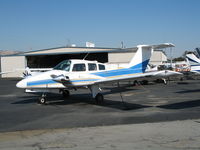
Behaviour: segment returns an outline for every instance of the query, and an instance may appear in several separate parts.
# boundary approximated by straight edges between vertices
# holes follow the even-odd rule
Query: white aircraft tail
[[[137,47],[137,51],[136,53],[130,62],[128,66],[129,68],[134,69],[141,69],[142,72],[146,72],[145,71],[149,62],[151,56],[153,52],[153,50],[158,49],[166,48],[170,47],[174,47],[174,45],[170,43],[163,43],[165,44],[153,45],[138,45]]]
[[[194,65],[200,65],[200,59],[199,59],[193,54],[187,54],[186,57],[187,60],[191,66]]]
[[[191,72],[198,73],[199,75],[200,71],[200,59],[199,59],[193,54],[187,54],[186,57],[187,61],[190,65]]]
[[[198,58],[200,58],[200,48],[196,48],[196,51],[198,55]]]

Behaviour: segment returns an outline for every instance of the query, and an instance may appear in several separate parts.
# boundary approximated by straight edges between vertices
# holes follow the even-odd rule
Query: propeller
[[[59,75],[55,75],[54,74],[50,75],[53,80],[57,82],[62,82],[69,81],[69,77],[67,76],[62,75],[64,74]]]

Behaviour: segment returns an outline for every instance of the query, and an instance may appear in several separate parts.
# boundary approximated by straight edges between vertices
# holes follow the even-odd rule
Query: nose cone
[[[16,85],[16,87],[21,88],[26,88],[27,86],[27,82],[24,80],[19,81]]]

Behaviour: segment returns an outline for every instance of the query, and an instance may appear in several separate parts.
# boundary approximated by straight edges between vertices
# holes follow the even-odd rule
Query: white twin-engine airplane
[[[165,71],[145,72],[146,69],[149,62],[149,60],[154,49],[158,49],[170,47],[174,47],[174,45],[169,43],[157,45],[139,45],[136,47],[137,51],[127,67],[125,68],[109,70],[106,69],[106,64],[95,62],[97,61],[75,60],[77,59],[65,60],[63,61],[53,68],[53,70],[38,74],[39,75],[29,76],[15,84],[17,87],[26,89],[28,91],[33,91],[43,93],[41,97],[38,102],[42,104],[46,104],[46,93],[51,91],[53,89],[59,89],[65,97],[69,96],[69,92],[68,89],[76,88],[81,87],[88,87],[92,93],[92,97],[98,102],[103,101],[104,98],[101,92],[99,85],[108,82],[115,82],[123,80],[133,80],[137,78],[145,77],[166,76],[173,75],[178,73],[171,71]]]

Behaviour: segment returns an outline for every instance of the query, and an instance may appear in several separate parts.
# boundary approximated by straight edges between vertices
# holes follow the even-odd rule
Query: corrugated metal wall
[[[11,73],[3,74],[2,73],[2,78],[17,77],[22,77],[23,75],[24,70],[26,66],[26,63],[25,56],[8,56],[4,57],[1,57],[1,71],[4,72],[9,72]]]

